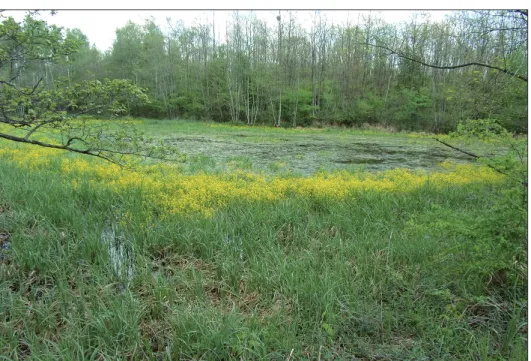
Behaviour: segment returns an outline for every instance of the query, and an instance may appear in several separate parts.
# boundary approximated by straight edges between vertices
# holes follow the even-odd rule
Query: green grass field
[[[527,360],[527,220],[522,211],[522,190],[488,168],[476,164],[425,135],[337,129],[283,129],[229,126],[210,123],[144,120],[139,126],[152,136],[179,147],[183,154],[177,165],[149,165],[139,171],[120,170],[100,160],[0,141],[0,360],[499,360]],[[467,144],[477,152],[502,152],[504,148],[480,142]],[[453,166],[439,165],[446,159],[457,163]]]

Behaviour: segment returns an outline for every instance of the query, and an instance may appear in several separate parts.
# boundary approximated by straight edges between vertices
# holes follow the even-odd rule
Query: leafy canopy
[[[76,83],[64,80],[49,78],[47,69],[52,65],[69,61],[86,42],[81,36],[65,35],[61,28],[36,19],[35,13],[29,13],[20,24],[11,17],[3,17],[0,26],[0,122],[9,126],[1,128],[0,138],[91,155],[118,163],[122,162],[127,155],[139,155],[155,157],[163,157],[170,151],[165,147],[155,145],[134,128],[133,124],[122,124],[118,126],[105,122],[88,121],[86,116],[93,115],[111,117],[126,115],[130,106],[150,103],[145,90],[127,80],[120,79],[83,81]],[[37,132],[52,135],[46,141],[34,139]]]

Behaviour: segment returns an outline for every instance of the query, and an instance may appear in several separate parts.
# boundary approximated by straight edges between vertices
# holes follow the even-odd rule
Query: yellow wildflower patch
[[[85,180],[95,187],[100,187],[118,192],[133,188],[141,190],[144,202],[161,210],[161,214],[201,214],[209,216],[217,209],[222,208],[232,201],[243,200],[254,202],[265,201],[272,202],[291,197],[311,197],[336,200],[351,196],[360,191],[395,192],[407,192],[427,184],[434,187],[445,187],[449,185],[464,185],[477,182],[500,182],[504,177],[486,166],[467,164],[442,163],[440,172],[413,171],[406,169],[395,169],[377,173],[368,172],[356,174],[345,172],[326,173],[322,172],[309,177],[291,177],[269,176],[238,170],[223,174],[182,174],[176,166],[164,163],[139,167],[135,170],[123,169],[116,165],[82,157],[66,157],[67,153],[52,149],[28,146],[0,148],[0,158],[16,164],[22,168],[49,170],[61,173],[67,183],[76,188],[80,187],[80,180]]]

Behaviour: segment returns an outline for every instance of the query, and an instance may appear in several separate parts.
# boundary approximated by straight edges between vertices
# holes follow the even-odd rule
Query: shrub
[[[478,119],[476,120],[470,120],[462,121],[458,123],[456,132],[449,133],[451,134],[449,135],[454,137],[459,136],[467,138],[476,138],[484,140],[494,137],[507,137],[511,135],[504,127],[500,125],[498,121],[494,119]]]

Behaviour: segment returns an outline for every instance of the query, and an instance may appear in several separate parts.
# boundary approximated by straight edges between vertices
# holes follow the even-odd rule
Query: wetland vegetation
[[[21,23],[0,13],[0,355],[1,360],[522,360],[528,356],[527,135],[527,59],[527,10],[455,12],[442,22],[412,21],[395,28],[369,15],[356,25],[331,25],[315,12],[311,30],[296,25],[293,12],[279,15],[274,28],[252,16],[234,15],[225,40],[210,39],[210,26],[175,26],[166,34],[151,20],[143,26],[131,22],[119,30],[111,52],[100,53],[79,29],[63,31],[42,21],[32,12]]]

